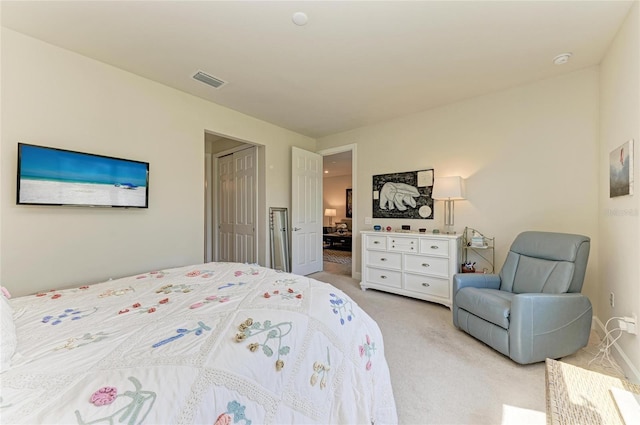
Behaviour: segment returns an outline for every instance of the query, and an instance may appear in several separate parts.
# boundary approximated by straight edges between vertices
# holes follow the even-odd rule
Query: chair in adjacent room
[[[547,358],[555,359],[569,355],[587,345],[591,329],[592,307],[589,299],[581,294],[590,248],[590,237],[572,234],[528,231],[518,235],[512,244],[504,264],[499,274],[455,274],[453,282],[453,302],[452,309],[454,325],[520,364],[527,364],[543,361]]]

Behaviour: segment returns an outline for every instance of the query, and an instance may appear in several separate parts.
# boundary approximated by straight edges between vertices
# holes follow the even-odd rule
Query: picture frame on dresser
[[[362,280],[360,284],[362,290],[375,289],[442,304],[450,309],[452,305],[452,283],[454,274],[458,273],[460,261],[462,257],[462,234],[438,234],[362,231]]]

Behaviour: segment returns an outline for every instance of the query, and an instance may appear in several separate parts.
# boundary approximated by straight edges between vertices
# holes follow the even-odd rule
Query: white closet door
[[[255,263],[257,258],[256,217],[256,208],[257,152],[256,147],[252,147],[218,158],[219,206],[219,261],[250,263]]]
[[[235,261],[246,263],[256,263],[256,236],[255,232],[256,224],[256,147],[233,153],[235,188],[235,225],[234,229],[235,245]]]
[[[233,168],[233,155],[229,155],[218,158],[218,176],[219,188],[218,192],[219,220],[218,261],[230,262],[234,261],[234,243],[235,207],[235,184]]]
[[[322,176],[322,156],[292,146],[292,273],[306,275],[322,270]]]

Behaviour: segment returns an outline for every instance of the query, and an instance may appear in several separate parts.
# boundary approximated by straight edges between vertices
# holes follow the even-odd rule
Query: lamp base
[[[456,234],[456,232],[453,228],[453,226],[445,226],[445,227],[441,233],[448,234]]]
[[[449,199],[444,201],[444,219],[445,217],[444,223],[445,227],[444,228],[444,233],[449,234],[456,234],[455,230],[453,229],[454,221],[454,200]]]

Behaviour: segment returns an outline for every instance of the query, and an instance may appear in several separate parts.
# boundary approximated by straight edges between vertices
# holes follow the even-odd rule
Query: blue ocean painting
[[[128,185],[132,187],[145,187],[147,183],[147,164],[143,163],[86,154],[27,145],[22,145],[21,158],[20,179],[43,180],[61,182],[118,185]]]

